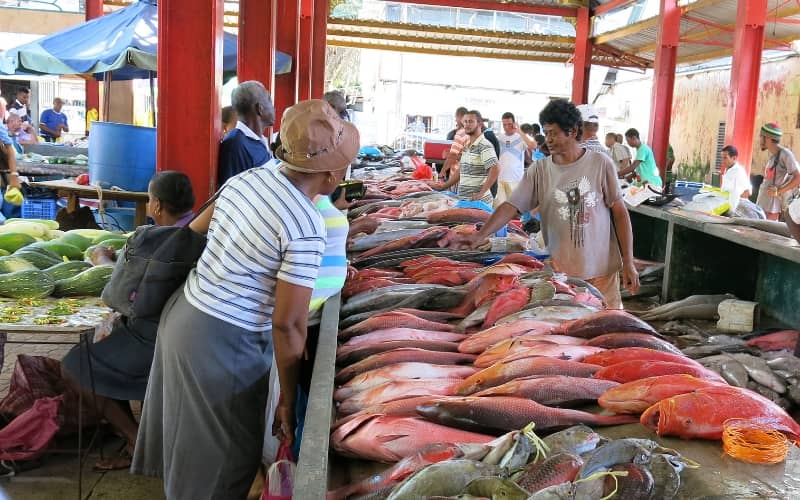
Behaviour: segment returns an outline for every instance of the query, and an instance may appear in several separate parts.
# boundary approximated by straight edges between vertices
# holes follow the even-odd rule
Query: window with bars
[[[718,130],[716,147],[715,164],[715,171],[719,172],[721,168],[721,156],[722,148],[725,147],[725,135],[726,121],[720,121],[719,123]]]

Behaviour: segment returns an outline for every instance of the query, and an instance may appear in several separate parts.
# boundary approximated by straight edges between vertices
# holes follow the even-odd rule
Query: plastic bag
[[[282,443],[276,458],[276,462],[271,465],[267,471],[265,487],[261,500],[291,500],[293,495],[294,483],[295,464],[292,460],[291,450],[288,444]]]

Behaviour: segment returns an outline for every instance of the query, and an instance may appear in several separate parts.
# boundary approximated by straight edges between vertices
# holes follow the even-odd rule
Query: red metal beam
[[[299,39],[300,23],[300,0],[281,0],[278,4],[278,14],[277,19],[281,19],[277,33],[276,48],[292,57],[292,66],[290,72],[276,76],[275,81],[274,103],[276,114],[275,124],[278,129],[284,110],[297,102],[299,86],[298,81],[298,70],[300,47]]]
[[[311,78],[311,98],[321,98],[325,90],[325,77],[327,45],[326,40],[327,24],[327,20],[329,12],[329,0],[314,0],[314,17],[313,28],[315,35],[313,40]]]
[[[390,0],[394,3],[403,3],[435,6],[484,10],[557,16],[562,17],[576,17],[578,9],[573,7],[566,7],[551,5],[537,5],[514,3],[504,3],[488,1],[473,0]]]
[[[576,35],[575,50],[573,62],[572,101],[576,104],[583,104],[588,103],[588,96],[592,53],[591,30],[591,24],[588,8],[584,7],[578,9],[576,28]]]
[[[699,18],[684,13],[684,18],[692,22],[705,26],[713,28],[729,33],[733,33],[737,30],[735,28]],[[788,50],[792,47],[782,40],[770,38],[765,38],[766,42]],[[700,42],[694,41],[686,40],[687,43],[698,43]],[[775,19],[771,19],[770,22],[775,21]],[[683,38],[680,42],[684,42]],[[724,46],[731,46],[729,44]]]
[[[626,7],[636,2],[638,0],[608,0],[608,1],[597,7],[592,11],[595,16],[600,16],[609,12],[622,8]]]
[[[759,91],[759,84],[762,54],[764,43],[764,34],[768,5],[768,0],[750,0],[738,3],[730,88],[730,97],[727,112],[725,142],[737,147],[739,153],[738,162],[749,172],[751,168],[752,154],[754,146],[755,123]]]
[[[665,170],[670,129],[673,94],[681,17],[681,11],[677,4],[677,0],[661,0],[660,4],[659,29],[656,52],[654,77],[649,132],[649,142],[654,154],[662,179],[665,178]]]
[[[708,46],[731,47],[734,45],[730,42],[726,42],[707,40],[697,40],[685,38],[680,38],[679,42],[683,44],[705,45]]]
[[[85,110],[88,111],[95,108],[99,113],[100,107],[99,82],[93,78],[87,78],[85,81]],[[86,21],[101,17],[103,14],[103,0],[86,0],[85,5],[85,17]]]
[[[300,45],[298,63],[298,100],[308,100],[311,96],[311,80],[313,49],[313,41],[316,35],[313,31],[314,11],[314,0],[301,0],[299,38]],[[325,32],[323,32],[318,36],[325,36]]]
[[[260,81],[272,93],[274,89],[275,67],[276,0],[239,0],[237,70],[237,75],[239,82],[254,80]]]
[[[158,2],[159,27],[158,32],[158,99],[157,170],[180,170],[190,176],[199,206],[212,194],[216,177],[216,167],[221,126],[219,97],[222,85],[223,18],[224,0],[211,0],[203,2],[192,0],[170,0]],[[179,102],[193,103],[187,106],[175,106]],[[191,40],[191,51],[186,45]]]

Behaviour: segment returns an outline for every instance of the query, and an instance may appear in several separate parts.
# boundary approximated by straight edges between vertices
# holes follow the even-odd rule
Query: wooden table
[[[71,213],[75,211],[79,208],[79,198],[96,199],[101,199],[98,190],[91,186],[85,186],[77,184],[74,180],[69,180],[65,179],[30,183],[31,186],[45,188],[55,191],[59,197],[64,197],[68,199],[67,212]],[[136,202],[134,221],[134,226],[139,226],[146,223],[146,206],[148,199],[148,193],[107,189],[102,189],[102,200],[127,201]]]
[[[25,306],[28,312],[22,315],[19,322],[11,323],[0,323],[0,343],[35,345],[53,344],[58,345],[73,345],[82,344],[88,352],[92,343],[107,336],[110,332],[116,317],[112,310],[105,306],[99,298],[91,297],[80,297],[73,299],[80,303],[75,313],[65,317],[64,323],[56,325],[36,325],[34,319],[46,315],[48,310],[60,302],[71,299],[57,299],[48,297],[39,301],[41,305]],[[99,434],[99,423],[96,427],[85,455],[82,450],[83,438],[83,391],[78,391],[78,499],[83,500],[82,479],[84,461],[92,447]],[[88,369],[91,383],[91,392],[93,397],[94,413],[98,414],[95,396],[94,380],[91,361],[91,356],[87,356],[88,366],[84,366],[84,357],[81,355],[79,365],[79,379],[84,369]],[[0,310],[20,305],[20,301],[9,299],[0,299]],[[42,335],[42,340],[29,337]],[[54,335],[59,335],[59,340],[51,340]],[[8,368],[13,370],[14,366]]]

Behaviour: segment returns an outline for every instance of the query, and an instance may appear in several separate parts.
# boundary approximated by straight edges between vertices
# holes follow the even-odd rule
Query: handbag
[[[101,296],[106,305],[128,318],[143,318],[157,321],[165,304],[169,298],[185,281],[190,271],[196,264],[206,245],[206,236],[190,229],[190,223],[185,226],[140,226],[128,240],[115,265],[112,275]],[[216,192],[198,211],[192,221],[218,198],[220,191]]]

